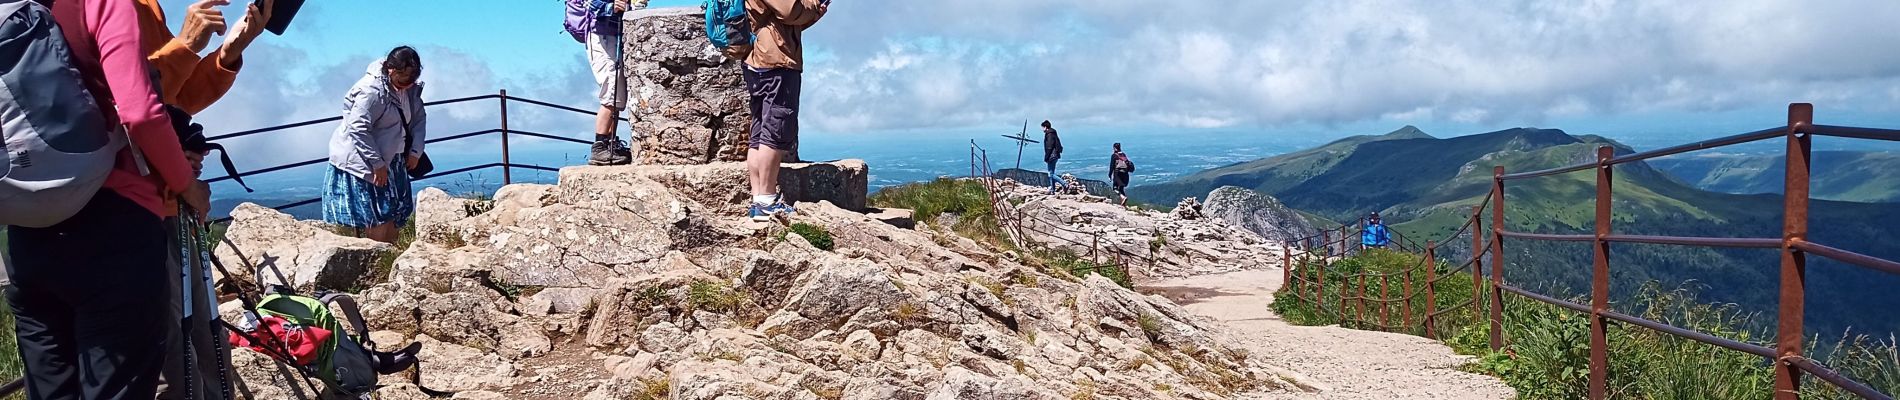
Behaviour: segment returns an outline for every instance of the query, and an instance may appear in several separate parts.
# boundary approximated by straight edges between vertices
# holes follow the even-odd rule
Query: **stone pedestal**
[[[703,14],[697,6],[640,10],[627,13],[624,22],[625,59],[622,71],[628,78],[634,143],[639,164],[682,165],[744,160],[751,118],[742,73],[743,61],[725,57],[705,36]],[[798,160],[795,150],[787,161]]]
[[[563,168],[560,173],[560,186],[574,190],[604,190],[640,178],[651,179],[695,202],[730,213],[743,212],[751,197],[745,165],[737,161],[699,165],[580,166]],[[867,211],[869,168],[862,160],[842,160],[829,162],[783,164],[779,180],[781,192],[789,201],[812,203],[826,200],[843,209],[860,212]]]

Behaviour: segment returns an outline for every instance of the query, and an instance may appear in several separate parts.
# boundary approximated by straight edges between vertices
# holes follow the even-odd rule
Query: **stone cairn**
[[[685,165],[744,160],[752,118],[741,72],[743,61],[727,57],[705,38],[703,16],[696,6],[642,10],[629,13],[624,23],[624,62],[622,68],[629,84],[632,126],[638,151],[636,162],[649,165]],[[790,159],[799,159],[795,150]]]

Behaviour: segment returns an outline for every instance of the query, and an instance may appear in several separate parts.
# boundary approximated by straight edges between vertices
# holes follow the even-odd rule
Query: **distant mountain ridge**
[[[1872,203],[1900,203],[1900,152],[1816,151],[1811,159],[1812,196],[1819,199]],[[1785,157],[1778,155],[1712,154],[1673,157],[1655,160],[1652,164],[1691,185],[1704,190],[1735,194],[1780,194],[1784,189]]]
[[[1381,211],[1395,229],[1414,239],[1443,239],[1470,218],[1470,208],[1490,192],[1493,166],[1502,165],[1509,172],[1525,172],[1591,162],[1599,146],[1612,146],[1618,154],[1632,154],[1636,150],[1601,136],[1571,135],[1556,129],[1520,128],[1440,139],[1409,128],[1386,134],[1351,137],[1311,149],[1194,173],[1167,183],[1131,188],[1136,199],[1164,204],[1229,184],[1275,196],[1290,207],[1345,222],[1371,211]],[[1738,195],[1701,190],[1642,161],[1618,165],[1614,171],[1614,232],[1651,235],[1780,238],[1783,200],[1777,195]],[[1711,301],[1739,303],[1749,310],[1773,310],[1776,258],[1758,251],[1651,245],[1618,245],[1613,253],[1612,296],[1625,300],[1646,282],[1660,281],[1670,285],[1690,282],[1711,287]],[[1837,334],[1851,325],[1858,333],[1900,332],[1900,320],[1869,314],[1864,310],[1900,308],[1900,279],[1809,257],[1818,267],[1810,276],[1810,290],[1831,295],[1810,297],[1810,320],[1819,330]],[[1525,232],[1577,234],[1590,232],[1594,224],[1595,176],[1587,171],[1506,183],[1508,229]],[[1811,240],[1889,260],[1900,256],[1900,206],[1817,200],[1810,205]],[[1558,294],[1587,294],[1590,257],[1587,247],[1564,243],[1509,241],[1505,279],[1527,285],[1549,285]],[[1469,237],[1463,237],[1439,254],[1454,259],[1468,253]],[[1816,182],[1830,178],[1817,168]]]

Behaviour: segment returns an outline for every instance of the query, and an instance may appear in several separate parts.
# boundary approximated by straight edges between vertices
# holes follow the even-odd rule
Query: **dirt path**
[[[1506,399],[1515,397],[1514,391],[1495,378],[1456,371],[1455,367],[1467,363],[1468,357],[1456,355],[1448,347],[1422,337],[1339,328],[1335,326],[1313,327],[1293,326],[1283,321],[1268,308],[1282,279],[1278,270],[1240,272],[1161,281],[1141,288],[1143,292],[1167,296],[1194,313],[1222,322],[1244,343],[1249,344],[1252,354],[1305,376],[1295,378],[1318,389],[1319,393],[1272,393],[1240,397],[1248,399]]]

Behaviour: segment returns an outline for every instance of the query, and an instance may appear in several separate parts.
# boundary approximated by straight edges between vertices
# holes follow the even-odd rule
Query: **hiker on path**
[[[597,94],[600,106],[596,115],[595,138],[588,161],[592,165],[626,165],[632,162],[631,151],[627,143],[620,140],[618,135],[619,115],[628,108],[628,84],[622,69],[624,46],[621,19],[624,12],[646,8],[648,0],[568,0],[570,8],[580,6],[586,10],[586,15],[578,18],[594,18],[590,28],[585,31],[585,45],[591,71],[600,88]],[[634,142],[638,142],[640,137],[636,134],[630,135]]]
[[[345,99],[345,114],[329,145],[330,160],[323,199],[323,221],[333,225],[367,231],[368,238],[394,244],[401,227],[413,213],[414,203],[409,170],[418,167],[424,152],[426,136],[426,112],[421,96],[423,84],[418,80],[423,67],[414,48],[404,46],[393,49],[385,59],[371,63],[365,76],[356,83]]]
[[[158,0],[136,0],[142,51],[159,74],[162,102],[181,108],[190,114],[197,114],[219,100],[231,89],[237,75],[244,65],[243,52],[263,33],[271,15],[270,7],[259,7],[260,2],[251,2],[241,20],[227,26],[227,17],[217,8],[229,5],[231,0],[199,0],[188,7],[179,33],[175,38],[167,26],[166,16]],[[224,35],[223,43],[206,57],[199,55],[210,43],[214,35]]]
[[[8,227],[9,285],[4,291],[16,319],[14,327],[24,368],[27,397],[37,399],[153,399],[164,356],[167,303],[153,300],[166,296],[167,233],[160,220],[178,212],[166,202],[175,199],[201,212],[209,208],[209,186],[196,180],[160,101],[159,91],[148,72],[147,60],[139,48],[138,10],[135,2],[112,0],[61,0],[50,6],[68,48],[69,60],[96,104],[62,104],[69,112],[92,106],[103,111],[103,126],[124,126],[132,144],[120,151],[102,187],[78,213],[48,228]],[[10,27],[27,27],[29,20],[13,19],[0,23]],[[60,85],[56,82],[34,81],[26,85]]]
[[[1047,164],[1050,186],[1050,193],[1055,194],[1063,183],[1061,178],[1056,174],[1056,168],[1061,156],[1063,149],[1058,132],[1052,126],[1050,121],[1046,120],[1041,123],[1044,134],[1043,142],[1044,148],[1044,159]]]
[[[745,2],[745,8],[750,19],[755,42],[744,62],[743,75],[749,95],[749,105],[753,120],[746,161],[751,189],[754,196],[747,215],[755,221],[766,221],[777,215],[789,215],[797,212],[783,197],[778,187],[780,164],[785,156],[794,150],[798,142],[798,113],[803,69],[802,32],[817,23],[828,10],[829,0],[750,0]]]
[[[1120,143],[1114,143],[1110,166],[1110,180],[1115,192],[1121,197],[1120,204],[1125,207],[1128,201],[1128,196],[1125,189],[1129,184],[1131,175],[1136,169],[1135,165],[1122,150]]]
[[[1386,248],[1390,243],[1389,229],[1384,225],[1378,213],[1373,211],[1368,217],[1362,236],[1362,245],[1364,249],[1377,248]]]

